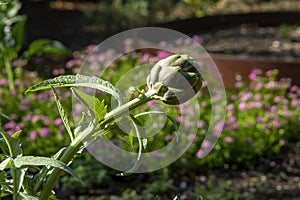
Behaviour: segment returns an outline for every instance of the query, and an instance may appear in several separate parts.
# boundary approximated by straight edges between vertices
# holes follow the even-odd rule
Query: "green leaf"
[[[21,156],[23,157],[18,157],[14,159],[14,163],[15,167],[19,168],[25,166],[48,166],[56,168],[58,168],[65,171],[74,177],[78,179],[80,178],[72,171],[70,167],[69,167],[64,163],[58,160],[52,159],[54,158],[43,157],[25,156]]]
[[[103,119],[106,113],[107,109],[107,108],[104,103],[104,101],[100,101],[99,99],[95,97],[85,93],[75,88],[71,88],[72,91],[75,96],[84,104],[97,120],[99,122]]]
[[[22,169],[18,168],[20,169],[14,168],[12,168],[10,169],[13,180],[13,186],[14,194],[19,194],[20,191],[24,180],[25,174],[27,170],[27,168]]]
[[[69,55],[70,53],[70,52],[62,43],[48,39],[40,39],[33,41],[29,46],[28,50],[25,54],[25,57],[31,58],[35,56],[40,56],[45,54],[64,55]]]
[[[38,198],[34,196],[29,195],[22,192],[21,191],[20,196],[21,196],[23,200],[38,200]]]
[[[15,24],[13,25],[12,30],[12,37],[14,38],[15,42],[15,47],[17,51],[20,51],[24,42],[26,20],[26,16],[18,16],[20,17],[19,21]]]
[[[0,148],[4,154],[4,155],[9,156],[9,150],[7,145],[4,139],[2,138],[0,138]]]
[[[64,109],[55,90],[52,86],[52,91],[55,98],[56,104],[61,118],[68,133],[71,140],[72,142],[74,139],[74,135],[69,125],[69,122]]]
[[[84,87],[91,88],[106,92],[106,93],[110,94],[117,100],[119,105],[123,104],[122,103],[122,98],[120,93],[118,89],[117,89],[109,82],[99,78],[95,76],[91,76],[93,77],[78,74],[76,75],[67,75],[61,76],[51,79],[46,80],[31,87],[24,93],[33,92],[46,89],[62,87]]]
[[[20,131],[15,132],[11,137],[17,140],[18,140],[22,131],[23,130],[18,130]]]
[[[23,183],[23,187],[27,194],[31,195],[34,194],[33,189],[33,176],[31,175],[25,175]]]
[[[9,151],[10,157],[16,157],[20,155],[22,155],[22,151],[20,142],[7,134],[7,133],[1,130],[0,129],[0,134],[1,134],[6,144],[6,147],[7,145]]]
[[[0,171],[2,171],[7,168],[10,168],[12,164],[12,160],[14,160],[10,157],[4,160],[0,163]]]

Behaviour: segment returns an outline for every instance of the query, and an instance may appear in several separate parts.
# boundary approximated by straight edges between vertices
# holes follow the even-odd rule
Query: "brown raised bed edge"
[[[235,14],[227,15],[209,16],[201,18],[197,18],[178,20],[157,25],[157,26],[171,29],[190,35],[204,33],[214,29],[239,25],[244,24],[256,24],[262,26],[278,26],[283,23],[290,24],[296,24],[300,25],[300,12],[290,11],[292,12],[275,12],[257,13]],[[280,70],[279,78],[284,77],[292,78],[293,83],[300,85],[300,59],[277,59],[258,57],[249,57],[234,55],[214,54],[210,54],[223,76],[225,86],[232,86],[235,81],[234,75],[241,74],[244,80],[247,80],[247,77],[253,68],[258,68],[264,71],[276,68]]]

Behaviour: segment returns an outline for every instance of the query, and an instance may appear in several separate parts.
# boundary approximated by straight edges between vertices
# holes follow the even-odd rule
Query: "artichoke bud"
[[[199,91],[202,86],[202,77],[199,71],[199,67],[195,60],[191,56],[175,54],[161,60],[155,64],[151,70],[150,74],[147,78],[147,85],[149,89],[156,91],[158,96],[167,104],[173,105],[183,103],[187,101],[195,95]]]

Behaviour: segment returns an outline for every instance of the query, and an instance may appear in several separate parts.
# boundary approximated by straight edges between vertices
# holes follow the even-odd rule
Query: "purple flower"
[[[228,122],[231,123],[236,123],[237,120],[235,116],[233,116],[229,118]]]
[[[260,94],[256,94],[253,98],[255,98],[253,99],[257,101],[261,99],[261,95]]]
[[[234,87],[238,89],[239,87],[240,89],[243,85],[243,82],[236,82],[234,85]]]
[[[201,44],[203,43],[203,38],[202,38],[198,35],[194,35],[192,38],[196,41]]]
[[[271,105],[270,111],[272,111],[273,112],[277,110],[277,106],[273,105],[272,107]]]
[[[42,128],[39,134],[41,137],[45,137],[49,135],[50,133],[49,129],[47,128]]]
[[[97,47],[97,45],[91,44],[90,46],[89,44],[86,48],[87,51],[91,51]]]
[[[149,54],[146,53],[145,55],[144,53],[140,59],[140,64],[144,64],[144,63],[148,62],[149,58],[150,58]]]
[[[62,119],[61,118],[57,118],[56,120],[55,118],[54,125],[57,126],[59,125],[62,124]]]
[[[281,127],[281,124],[279,120],[275,119],[272,124],[273,124],[274,127],[277,128]]]
[[[31,121],[32,123],[36,123],[40,118],[40,116],[39,115],[35,115],[31,117]]]
[[[252,93],[250,92],[246,92],[248,93],[244,93],[241,99],[241,101],[245,101],[249,100],[252,96]]]
[[[173,55],[169,52],[165,51],[159,51],[157,57],[160,59],[164,59],[171,55]]]
[[[7,129],[14,129],[15,127],[15,123],[11,121],[10,121],[4,125],[4,128]]]
[[[201,128],[203,128],[205,125],[205,121],[201,120],[200,119],[197,123],[197,126]]]
[[[239,103],[238,107],[240,111],[244,111],[245,110],[247,106],[245,102],[240,102],[240,105]]]
[[[273,70],[269,70],[265,72],[265,75],[268,77],[272,76],[274,72]]]
[[[226,136],[228,137],[223,138],[223,141],[226,143],[233,143],[234,141],[232,137]]]
[[[166,140],[164,141],[167,141],[172,140],[174,136],[170,134],[167,134],[164,139]]]
[[[182,123],[183,121],[183,117],[182,116],[178,116],[176,119],[177,122]]]
[[[202,158],[205,154],[205,152],[201,149],[197,151],[199,152],[196,153],[197,158]]]
[[[197,135],[193,133],[192,133],[188,135],[188,139],[191,140],[196,140],[197,139]]]
[[[265,120],[261,117],[256,117],[256,122],[261,123],[265,122]]]
[[[32,131],[29,135],[30,140],[35,140],[37,137],[37,135],[36,131]]]
[[[204,148],[208,148],[212,147],[212,143],[210,141],[206,140],[204,142],[203,140],[202,147]]]
[[[298,86],[297,85],[293,85],[289,90],[291,92],[296,92],[298,88]]]
[[[181,163],[187,163],[187,158],[182,158],[180,159]]]
[[[299,106],[300,104],[300,100],[298,99],[293,99],[292,102],[292,106],[295,107]]]

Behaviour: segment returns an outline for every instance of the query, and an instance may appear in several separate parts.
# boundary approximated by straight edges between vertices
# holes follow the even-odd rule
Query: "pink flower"
[[[166,140],[164,141],[167,141],[172,140],[174,136],[170,134],[167,134],[164,139]]]
[[[49,135],[50,132],[48,128],[42,128],[39,134],[41,137],[45,137]]]
[[[261,123],[265,122],[265,120],[261,117],[257,117],[256,120],[256,122]]]
[[[15,128],[15,123],[11,121],[10,121],[4,125],[4,128],[7,129],[11,129]]]
[[[9,82],[6,78],[2,78],[1,80],[0,78],[0,85],[6,86],[10,83]]]
[[[199,152],[196,153],[197,158],[202,158],[205,154],[205,152],[201,149],[197,151]]]
[[[241,102],[238,106],[239,110],[241,111],[245,110],[247,106],[245,102]]]
[[[246,94],[245,92],[241,98],[241,101],[245,101],[249,100],[252,96],[252,93],[251,92],[247,92]]]
[[[159,59],[163,59],[171,55],[171,53],[166,51],[159,51],[157,56]]]
[[[213,145],[212,144],[210,141],[206,140],[204,142],[203,140],[202,147],[205,148],[209,148]]]
[[[223,138],[223,141],[227,143],[233,143],[234,142],[233,138],[228,136],[228,137]]]
[[[148,62],[149,58],[150,58],[149,54],[146,53],[145,55],[144,53],[140,59],[140,64],[144,64],[144,63]]]
[[[279,120],[275,120],[273,121],[273,125],[276,129],[277,128],[281,127],[281,124]]]
[[[56,120],[55,118],[54,125],[58,126],[58,125],[62,124],[62,119],[61,118],[57,118]]]
[[[97,47],[97,45],[91,44],[90,46],[89,44],[86,48],[87,51],[91,51]]]
[[[191,37],[199,43],[202,44],[203,42],[203,38],[202,38],[198,35],[193,35],[195,36]]]
[[[274,72],[273,70],[269,70],[265,72],[265,75],[268,77],[272,76]]]
[[[229,118],[228,122],[231,123],[235,123],[237,120],[235,116],[233,116]]]
[[[234,87],[238,89],[239,87],[240,89],[243,85],[243,82],[236,82],[234,85]]]
[[[300,104],[300,100],[298,99],[293,99],[292,102],[292,106],[295,107],[299,106]]]
[[[37,135],[36,131],[32,131],[29,135],[30,140],[35,140],[37,137]]]
[[[183,117],[182,116],[178,116],[176,119],[177,122],[182,123],[183,121]]]
[[[289,92],[293,92],[297,91],[298,87],[297,85],[293,85],[289,90],[291,91]]]
[[[281,101],[281,97],[280,96],[276,96],[274,99],[274,100],[275,103],[279,103]]]

